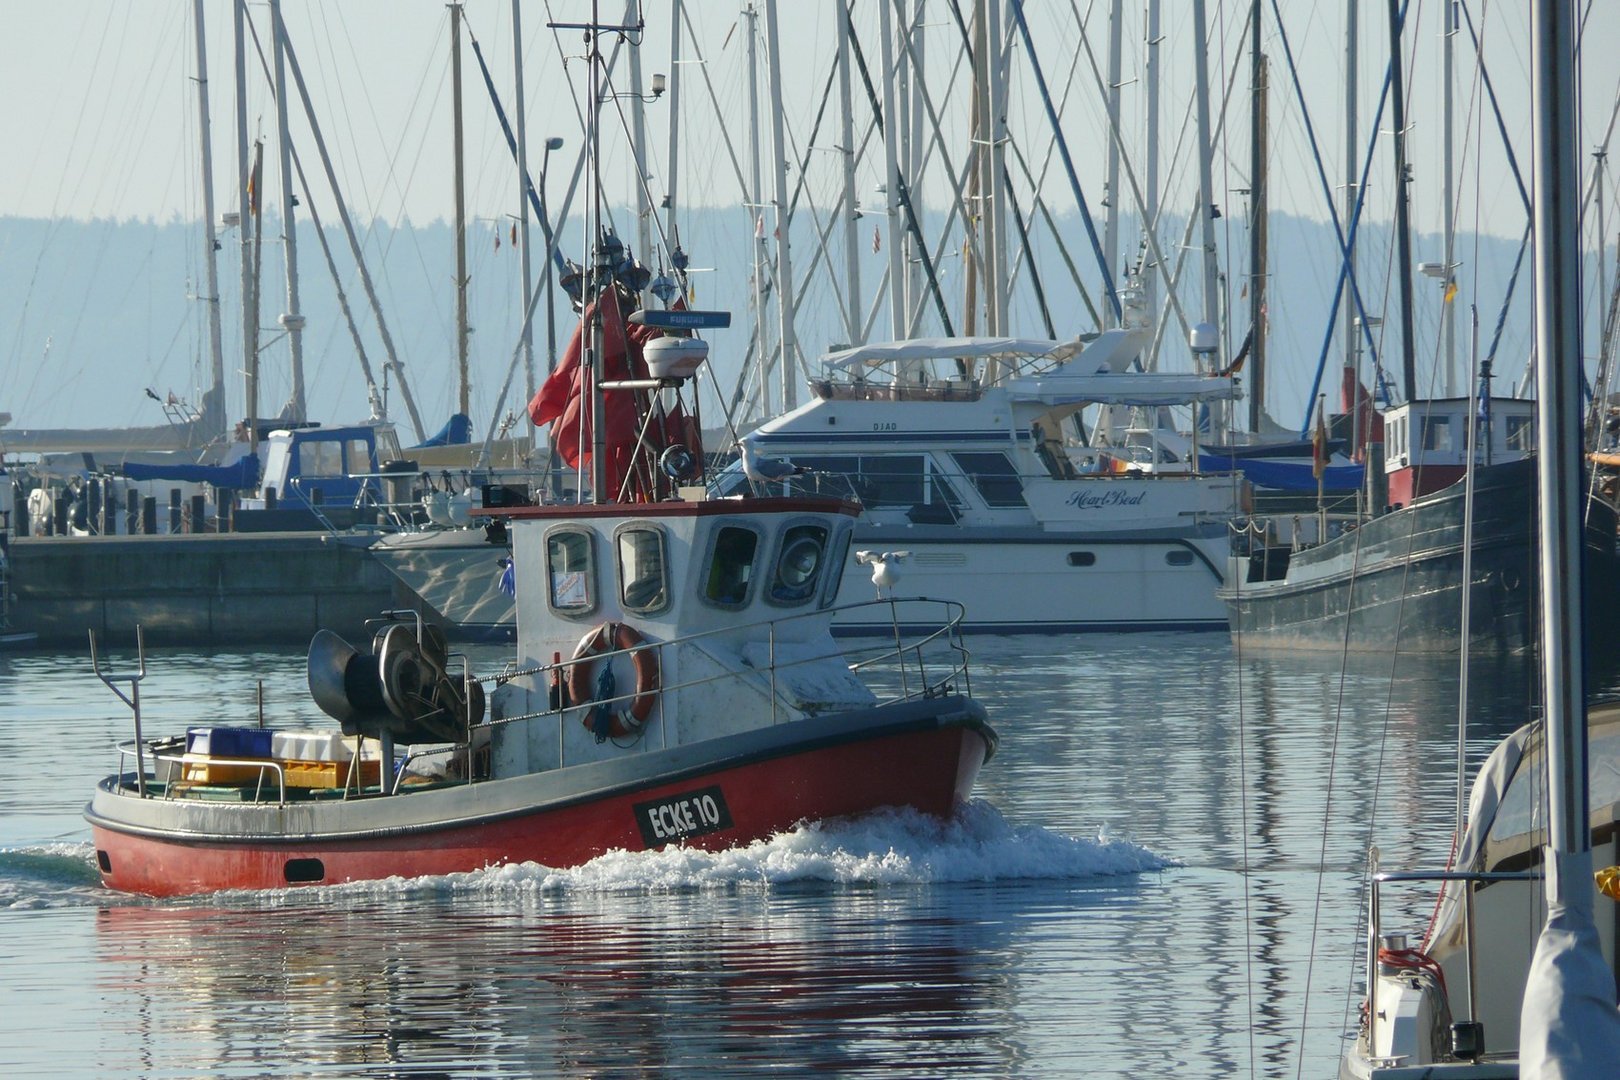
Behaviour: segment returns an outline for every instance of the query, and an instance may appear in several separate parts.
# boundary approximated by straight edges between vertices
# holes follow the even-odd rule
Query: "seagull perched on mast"
[[[911,551],[896,551],[874,552],[867,549],[856,552],[856,564],[872,566],[872,580],[878,591],[878,597],[882,600],[885,587],[892,593],[901,576],[897,563],[911,556]]]
[[[742,438],[738,443],[743,469],[748,478],[757,483],[768,483],[780,481],[796,475],[811,472],[809,468],[793,464],[790,460],[760,455],[756,451],[750,438]]]

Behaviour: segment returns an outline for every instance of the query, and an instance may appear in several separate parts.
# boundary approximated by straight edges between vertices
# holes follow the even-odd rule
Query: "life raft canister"
[[[582,638],[573,654],[574,661],[567,673],[568,700],[578,704],[589,704],[615,696],[610,692],[598,695],[594,677],[597,666],[592,658],[608,651],[624,651],[629,653],[636,676],[635,693],[627,709],[613,710],[606,704],[595,704],[586,710],[581,722],[596,735],[598,742],[636,735],[641,731],[656,703],[660,689],[660,666],[656,648],[646,647],[643,635],[629,624],[609,622],[597,627]]]

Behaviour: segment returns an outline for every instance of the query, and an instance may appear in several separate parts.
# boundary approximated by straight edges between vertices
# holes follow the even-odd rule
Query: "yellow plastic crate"
[[[182,779],[189,782],[207,784],[233,784],[256,783],[262,776],[266,785],[275,786],[277,782],[274,769],[242,764],[227,764],[216,761],[206,755],[187,753],[182,758]]]
[[[349,782],[351,762],[288,760],[279,763],[284,767],[287,787],[292,788],[327,789],[342,787]],[[361,760],[357,769],[360,786],[376,786],[380,784],[381,766],[379,759],[367,758]]]

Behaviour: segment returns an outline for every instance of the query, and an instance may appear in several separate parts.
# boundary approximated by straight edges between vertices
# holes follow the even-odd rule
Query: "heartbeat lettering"
[[[1146,490],[1115,489],[1100,494],[1080,491],[1072,493],[1066,501],[1067,505],[1080,509],[1103,509],[1112,507],[1139,506],[1145,501]]]

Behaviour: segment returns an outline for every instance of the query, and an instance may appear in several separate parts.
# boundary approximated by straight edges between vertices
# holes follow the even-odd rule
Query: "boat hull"
[[[1460,483],[1316,546],[1290,554],[1285,575],[1268,580],[1233,580],[1221,590],[1232,632],[1248,647],[1382,652],[1397,647],[1406,652],[1455,653],[1462,644],[1464,489]],[[1536,486],[1533,459],[1482,468],[1476,478],[1470,586],[1470,650],[1475,654],[1516,654],[1532,650],[1535,638],[1535,548]],[[1614,640],[1618,621],[1612,598],[1620,581],[1614,508],[1600,501],[1590,503],[1585,536],[1588,640],[1602,648]]]
[[[132,774],[103,780],[87,810],[104,885],[123,891],[164,895],[447,874],[527,861],[553,867],[575,866],[611,850],[645,850],[680,842],[711,850],[744,844],[808,821],[860,813],[884,806],[905,806],[943,817],[968,796],[980,765],[993,753],[996,737],[979,705],[966,698],[946,697],[803,720],[700,743],[526,776],[381,796],[278,805],[134,797]]]

